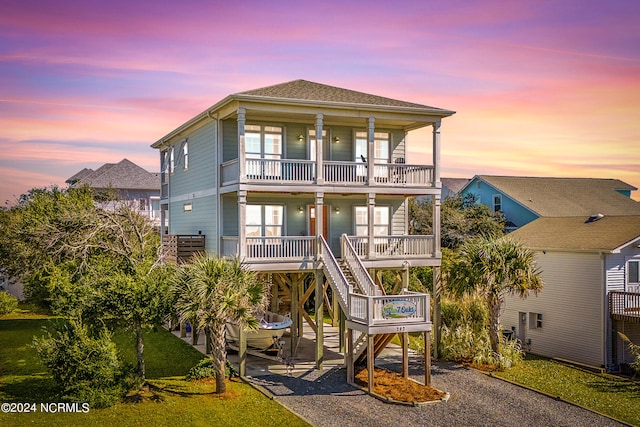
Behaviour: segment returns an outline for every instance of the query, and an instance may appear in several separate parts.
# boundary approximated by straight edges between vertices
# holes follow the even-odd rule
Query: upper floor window
[[[169,157],[170,155],[169,166],[169,172],[172,173],[173,173],[175,169],[174,170],[175,164],[175,160],[174,147],[171,147]]]
[[[502,211],[502,195],[500,194],[496,194],[494,195],[493,196],[493,212],[497,212]]]
[[[309,129],[308,133],[309,143],[309,160],[315,161],[317,157],[316,146],[317,148],[316,129]],[[322,133],[323,140],[323,144],[326,148],[327,144],[327,139],[326,141],[327,134],[326,130],[323,130]]]
[[[383,132],[374,132],[374,159],[373,163],[388,163],[390,156],[390,137],[389,133]],[[355,139],[355,156],[354,154],[355,161],[368,161],[367,157],[368,155],[368,133],[364,131],[356,132]]]
[[[367,165],[380,164],[385,164],[389,163],[390,155],[390,137],[389,133],[381,132],[374,132],[374,158],[372,163],[368,157],[368,133],[364,131],[356,132],[355,139],[355,153],[354,157],[356,162],[364,162],[369,164]],[[378,178],[387,176],[388,172],[388,166],[374,166],[374,176]],[[367,171],[365,167],[359,167],[357,170],[357,176],[367,176]]]
[[[186,170],[187,170],[189,165],[188,152],[188,142],[185,141],[183,145],[183,169]]]
[[[283,152],[282,140],[283,128],[277,126],[245,125],[245,142],[246,158],[281,159]]]

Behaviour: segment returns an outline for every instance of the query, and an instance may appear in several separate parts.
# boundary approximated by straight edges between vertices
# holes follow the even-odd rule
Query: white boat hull
[[[290,317],[267,312],[260,321],[259,325],[259,329],[246,332],[247,346],[262,350],[266,350],[275,344],[282,336],[287,327],[291,327],[292,321]],[[228,342],[239,343],[239,325],[232,323],[226,323],[226,338]]]

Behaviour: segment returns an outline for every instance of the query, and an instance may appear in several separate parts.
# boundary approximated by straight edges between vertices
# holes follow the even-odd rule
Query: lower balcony
[[[222,240],[221,255],[230,257],[241,256],[240,244],[244,244],[243,253],[245,262],[256,265],[261,264],[270,269],[277,270],[285,266],[299,266],[295,269],[313,269],[317,256],[317,238],[313,236],[248,237],[245,242],[239,242],[239,238],[234,236],[224,236]],[[367,268],[403,268],[408,262],[410,266],[439,265],[440,253],[435,251],[435,239],[433,235],[425,236],[374,236],[373,245],[369,245],[369,238],[362,236],[349,236],[348,238],[362,262]],[[336,258],[341,258],[341,253],[335,253]]]

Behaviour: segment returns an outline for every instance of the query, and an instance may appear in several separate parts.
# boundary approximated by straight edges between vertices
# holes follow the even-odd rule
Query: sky
[[[159,171],[159,154],[149,145],[228,95],[297,79],[306,80],[457,111],[442,122],[442,177],[472,177],[478,174],[501,175],[615,178],[640,188],[640,2],[636,0],[578,0],[458,1],[404,0],[242,1],[0,0],[0,205],[10,205],[30,188],[56,185],[65,187],[64,181],[78,171],[128,159],[150,171]],[[431,145],[429,131],[410,136],[408,162],[427,164]],[[640,189],[632,195],[640,201]]]

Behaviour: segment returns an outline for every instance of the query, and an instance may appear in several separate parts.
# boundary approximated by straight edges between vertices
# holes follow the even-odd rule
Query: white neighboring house
[[[506,297],[502,323],[503,328],[512,329],[528,351],[543,356],[564,359],[596,367],[606,367],[612,370],[633,360],[616,331],[624,332],[633,342],[640,343],[640,216],[609,216],[595,215],[591,217],[541,217],[510,234],[535,252],[536,262],[544,281],[544,287],[540,294],[523,299],[516,297]]]
[[[71,187],[87,184],[97,192],[115,191],[121,203],[125,203],[129,205],[140,213],[150,218],[155,226],[160,226],[160,174],[147,171],[127,159],[124,159],[118,163],[106,163],[95,171],[87,168],[83,169],[65,181]],[[109,205],[103,203],[102,208],[109,209]]]

